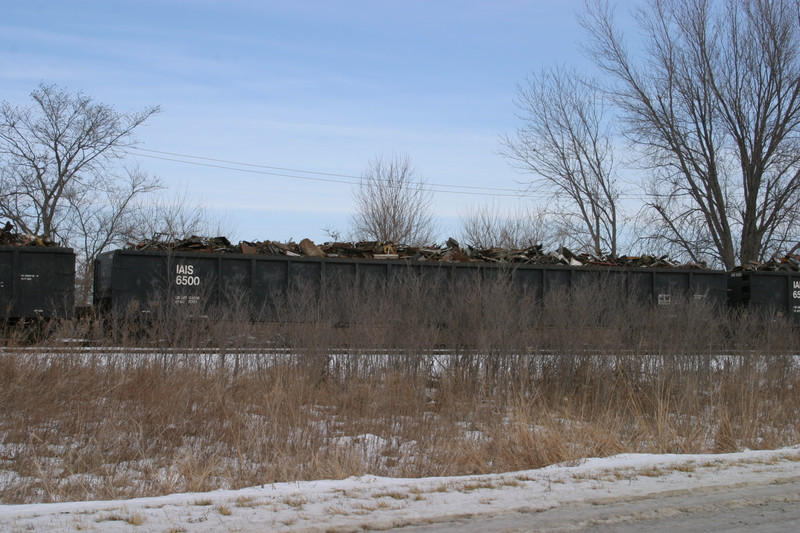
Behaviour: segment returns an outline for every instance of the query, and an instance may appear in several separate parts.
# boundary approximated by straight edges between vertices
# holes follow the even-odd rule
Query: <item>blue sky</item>
[[[516,195],[524,179],[499,154],[499,135],[517,127],[513,100],[517,84],[533,71],[559,62],[586,66],[577,49],[582,34],[574,15],[583,2],[550,0],[224,1],[181,0],[135,1],[0,1],[0,79],[3,101],[27,106],[30,91],[42,82],[85,93],[124,112],[158,103],[163,110],[138,131],[141,151],[130,158],[173,190],[184,189],[226,221],[233,239],[328,240],[325,227],[347,231],[347,215],[353,210],[352,186],[371,158],[381,154],[406,153],[435,191],[434,209],[440,221],[440,241],[458,233],[458,215],[471,205],[490,203],[509,209],[521,202],[538,201]],[[490,187],[502,190],[468,189],[463,187]]]

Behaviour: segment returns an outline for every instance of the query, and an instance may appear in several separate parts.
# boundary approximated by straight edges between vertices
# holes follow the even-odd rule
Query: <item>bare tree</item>
[[[425,181],[419,177],[408,156],[394,155],[376,157],[370,161],[354,193],[356,212],[350,219],[353,236],[358,240],[373,240],[415,245],[430,244],[435,237],[435,224],[431,211],[432,193],[427,187]]]
[[[706,0],[652,0],[635,13],[643,41],[642,56],[636,61],[616,26],[614,10],[605,2],[590,3],[582,22],[592,39],[585,49],[614,83],[609,92],[625,116],[626,133],[639,150],[652,178],[646,192],[657,230],[652,236],[679,247],[696,260],[705,253],[728,268],[777,253],[798,240],[800,193],[800,2],[796,0],[731,0],[723,3]]]
[[[460,241],[475,248],[484,249],[494,248],[515,249],[523,249],[536,245],[541,245],[545,248],[551,247],[553,243],[553,236],[551,232],[546,210],[525,206],[521,206],[504,213],[495,203],[470,206],[459,215],[461,230]]]
[[[109,106],[96,103],[87,95],[70,93],[55,86],[42,84],[30,94],[34,104],[29,107],[14,106],[4,101],[0,107],[0,216],[10,219],[20,231],[53,239],[76,248],[79,256],[79,275],[90,271],[93,258],[120,236],[134,198],[158,187],[158,182],[139,170],[125,170],[118,165],[124,157],[126,148],[134,145],[133,131],[160,110],[156,105],[131,114],[119,113]],[[78,301],[85,301],[89,288],[86,274],[84,286],[80,291]]]
[[[90,302],[94,261],[98,254],[112,246],[124,245],[125,237],[136,223],[137,206],[133,203],[135,198],[152,190],[155,186],[147,174],[138,169],[126,170],[126,179],[112,179],[101,187],[90,189],[71,189],[65,196],[70,208],[69,215],[62,224],[61,231],[67,238],[68,244],[78,250],[76,270],[77,286],[76,302],[84,306]]]
[[[115,164],[124,157],[126,148],[134,145],[133,130],[159,111],[159,107],[150,107],[138,113],[122,114],[103,104],[97,104],[89,97],[80,93],[74,95],[55,86],[42,84],[30,94],[35,105],[25,108],[16,107],[4,101],[0,110],[0,161],[2,185],[0,196],[0,215],[11,219],[21,231],[56,239],[69,239],[62,229],[75,209],[91,209],[93,205],[83,192],[90,190],[102,190],[117,186],[119,181],[127,181],[127,177],[115,177]],[[90,203],[80,203],[81,198],[87,199]]]
[[[124,233],[124,238],[131,242],[138,242],[150,239],[162,239],[170,241],[185,238],[192,235],[212,236],[229,235],[233,232],[233,228],[220,219],[213,217],[205,205],[198,199],[192,198],[186,189],[179,189],[170,194],[146,195],[139,198],[133,211],[132,222]]]
[[[591,84],[575,72],[554,68],[529,78],[526,84],[519,86],[516,102],[523,125],[513,134],[501,137],[502,152],[517,168],[535,176],[528,192],[539,192],[540,188],[561,204],[560,224],[566,227],[564,232],[580,247],[588,248],[598,254],[606,251],[616,255],[619,225],[618,203],[620,194],[618,187],[610,132],[607,119],[608,107],[600,92]]]

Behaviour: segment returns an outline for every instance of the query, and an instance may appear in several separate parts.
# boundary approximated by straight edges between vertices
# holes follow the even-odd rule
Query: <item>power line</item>
[[[128,153],[141,157],[203,167],[220,169],[246,173],[264,175],[310,181],[343,184],[350,186],[358,185],[361,177],[347,174],[312,171],[293,168],[250,163],[150,149],[138,147],[128,148]],[[422,188],[433,193],[502,197],[529,198],[534,196],[530,187],[526,187],[522,189],[460,185],[423,182],[411,182],[418,188]],[[646,201],[642,196],[631,194],[620,194],[618,199]],[[376,178],[380,181],[387,181],[382,179]]]
[[[135,147],[127,149],[130,154],[143,157],[186,164],[248,173],[313,181],[344,184],[352,186],[357,184],[362,177],[344,174],[310,171],[299,169],[256,164],[156,150]],[[486,195],[506,197],[519,197],[524,196],[524,191],[506,188],[414,182],[415,185],[435,193],[477,195]],[[162,154],[161,156],[151,155],[142,152],[148,152],[152,154]]]

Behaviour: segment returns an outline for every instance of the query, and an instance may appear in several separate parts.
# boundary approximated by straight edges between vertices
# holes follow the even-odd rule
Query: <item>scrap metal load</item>
[[[0,230],[0,246],[27,246],[50,247],[57,247],[60,245],[47,237],[39,237],[31,235],[27,235],[19,234],[14,232],[14,227],[11,222],[7,222]]]
[[[790,253],[783,257],[775,257],[763,263],[751,261],[746,264],[734,269],[734,272],[749,271],[774,271],[778,272],[783,271],[796,272],[800,272],[800,255]]]
[[[625,256],[597,255],[585,253],[576,254],[564,247],[546,253],[540,244],[522,249],[508,249],[498,248],[480,249],[469,246],[462,248],[458,242],[451,238],[444,245],[425,247],[401,245],[389,242],[364,241],[355,243],[345,242],[330,242],[318,245],[306,238],[300,242],[248,241],[233,244],[225,237],[208,238],[193,236],[186,239],[176,240],[154,239],[135,244],[129,244],[127,249],[144,251],[148,250],[161,251],[222,253],[277,256],[388,260],[493,263],[515,263],[520,264],[644,268],[679,268],[706,269],[706,265],[691,263],[680,263],[669,260],[666,256]]]

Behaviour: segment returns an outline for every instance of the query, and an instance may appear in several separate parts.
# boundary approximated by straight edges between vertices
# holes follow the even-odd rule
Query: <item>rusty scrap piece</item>
[[[302,240],[299,244],[300,249],[303,255],[311,257],[325,257],[325,253],[312,241],[307,238]]]

